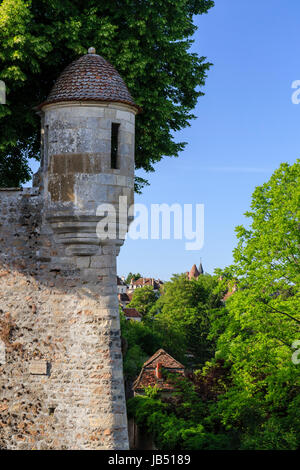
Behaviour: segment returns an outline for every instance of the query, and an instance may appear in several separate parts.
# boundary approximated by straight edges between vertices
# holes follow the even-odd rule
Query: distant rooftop
[[[133,318],[142,318],[142,315],[134,308],[124,308],[123,311],[126,317]]]
[[[148,278],[140,278],[136,280],[131,279],[130,283],[131,285],[139,287],[150,286],[154,286],[152,287],[157,290],[161,287],[160,286],[164,284],[160,279]]]

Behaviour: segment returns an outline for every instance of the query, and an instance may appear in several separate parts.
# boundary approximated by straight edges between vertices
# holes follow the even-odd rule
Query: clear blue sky
[[[249,207],[254,188],[268,180],[274,170],[284,161],[293,163],[300,154],[300,105],[291,104],[292,82],[300,78],[299,26],[300,10],[300,0],[216,0],[214,8],[206,15],[194,18],[198,26],[192,50],[207,57],[214,65],[209,72],[204,90],[205,96],[200,98],[195,112],[197,119],[192,122],[191,127],[177,134],[176,140],[189,142],[178,159],[166,158],[156,166],[156,172],[148,175],[150,186],[146,188],[141,196],[136,196],[136,201],[148,205],[152,203],[205,203],[205,241],[202,251],[185,251],[185,241],[171,240],[127,240],[121,251],[118,261],[118,274],[125,275],[130,271],[167,280],[174,273],[186,271],[201,258],[205,271],[212,273],[216,267],[224,267],[232,262],[232,251],[236,244],[234,227],[245,222],[243,214]]]

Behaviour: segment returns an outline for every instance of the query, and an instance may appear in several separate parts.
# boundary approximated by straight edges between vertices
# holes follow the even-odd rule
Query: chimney
[[[157,363],[156,368],[155,374],[158,379],[162,379],[162,365],[161,363]]]

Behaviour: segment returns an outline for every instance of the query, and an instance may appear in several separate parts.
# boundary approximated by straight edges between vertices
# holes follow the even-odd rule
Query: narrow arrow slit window
[[[119,168],[118,153],[118,148],[119,132],[119,128],[120,124],[118,123],[112,123],[111,132],[111,168],[113,169],[117,169]]]

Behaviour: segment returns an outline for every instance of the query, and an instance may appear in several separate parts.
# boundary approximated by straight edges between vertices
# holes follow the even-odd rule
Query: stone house
[[[185,369],[183,365],[162,349],[160,349],[145,362],[139,375],[133,384],[132,389],[134,393],[134,396],[144,394],[144,388],[150,386],[152,387],[157,386],[160,391],[167,393],[173,391],[173,386],[167,380],[163,378],[162,369],[170,373],[175,373],[184,376],[185,374]]]
[[[167,372],[177,374],[183,377],[185,376],[185,369],[183,365],[162,349],[160,349],[145,362],[139,375],[133,384],[132,389],[134,396],[145,394],[145,388],[149,386],[153,387],[157,386],[164,395],[170,394],[174,389],[173,385],[168,380],[163,377],[162,370],[163,369]],[[156,450],[152,437],[152,436],[136,425],[135,421],[132,418],[128,420],[130,449],[149,450]]]
[[[128,287],[124,280],[118,276],[117,277],[117,288],[118,294],[126,294],[128,289]]]

